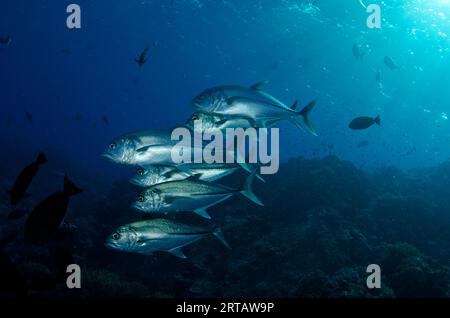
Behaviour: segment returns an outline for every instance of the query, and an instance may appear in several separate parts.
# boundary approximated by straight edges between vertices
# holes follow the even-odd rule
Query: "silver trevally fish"
[[[126,252],[131,252],[149,255],[155,252],[168,252],[180,258],[187,258],[182,251],[183,247],[209,235],[214,235],[228,248],[230,248],[223,235],[219,227],[212,229],[206,229],[201,227],[189,225],[165,219],[152,219],[128,224],[120,227],[107,238],[105,245],[110,248]]]
[[[128,134],[119,137],[110,143],[102,156],[116,163],[127,164],[132,164],[130,165],[138,164],[144,160],[146,160],[140,157],[145,157],[145,151],[146,147],[150,146],[173,145],[173,141],[171,139],[171,130],[153,130],[149,131]]]
[[[243,186],[239,189],[234,189],[220,184],[203,181],[199,179],[200,175],[192,176],[184,180],[168,182],[152,186],[146,189],[138,196],[136,202],[132,204],[135,209],[148,213],[172,213],[184,211],[191,211],[196,213],[205,218],[210,218],[207,209],[227,199],[236,194],[240,193],[255,203],[262,206],[264,205],[251,190],[251,185],[256,174],[255,170],[247,179]]]
[[[238,164],[213,163],[211,164],[184,164],[182,170],[178,169],[181,167],[163,165],[153,166],[139,167],[130,182],[141,187],[147,187],[166,182],[183,180],[195,175],[199,175],[200,180],[212,182],[220,179],[235,172],[242,167]]]
[[[188,128],[195,132],[207,134],[212,134],[215,132],[220,131],[224,132],[228,128],[234,128],[232,129],[240,128],[244,129],[254,127],[255,123],[252,119],[239,117],[229,117],[211,113],[200,112],[196,112],[189,119],[186,124]]]
[[[248,88],[237,86],[221,86],[212,88],[206,90],[193,99],[191,104],[202,112],[212,113],[230,117],[237,117],[251,119],[256,127],[268,127],[281,120],[289,120],[302,130],[304,126],[312,135],[317,135],[312,123],[310,115],[317,101],[312,101],[299,112],[295,110],[297,106],[297,102],[290,108],[273,97],[254,88]],[[300,117],[304,122],[299,121]]]

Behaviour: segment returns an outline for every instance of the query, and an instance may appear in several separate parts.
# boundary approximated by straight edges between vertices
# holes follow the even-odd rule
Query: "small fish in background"
[[[92,125],[92,128],[96,128],[97,126],[97,122],[94,121]]]
[[[359,142],[356,146],[358,148],[363,148],[368,146],[369,145],[369,141],[363,141]]]
[[[39,203],[31,212],[26,221],[24,230],[25,238],[32,243],[43,242],[48,240],[60,229],[66,214],[69,202],[71,197],[83,192],[65,175],[63,191],[56,192]]]
[[[70,53],[70,49],[68,48],[63,48],[65,49],[61,49],[61,53],[68,55]]]
[[[5,123],[5,124],[7,127],[11,126],[12,122],[10,119],[7,119]]]
[[[88,50],[92,50],[95,49],[94,45],[93,45],[89,43],[89,44],[86,45],[86,47]]]
[[[370,117],[366,117],[362,116],[364,117],[359,117],[352,120],[349,125],[349,128],[353,130],[363,130],[368,128],[375,124],[379,126],[381,125],[381,121],[380,116],[375,117],[375,118]]]
[[[106,239],[105,246],[115,250],[126,252],[150,255],[156,252],[167,252],[184,259],[186,257],[182,250],[183,247],[188,245],[207,236],[212,235],[216,236],[227,248],[231,248],[225,239],[220,228],[216,227],[210,229],[202,227],[190,225],[166,219],[153,219],[133,223],[126,225],[120,227]]]
[[[27,111],[25,111],[25,115],[27,120],[30,124],[33,124],[33,116],[31,112]]]
[[[381,70],[377,70],[375,74],[375,80],[380,90],[383,89],[382,76]]]
[[[75,119],[74,117],[75,121],[76,121],[78,122],[82,120],[83,118],[82,114],[79,112],[75,114]]]
[[[136,79],[135,78],[132,82],[133,85],[137,85],[138,84],[138,80]]]
[[[354,57],[361,60],[363,59],[366,53],[363,49],[361,45],[355,43],[352,48],[352,52]]]
[[[103,121],[105,125],[109,125],[109,118],[105,115],[102,116],[102,121]]]
[[[278,70],[280,66],[280,62],[278,61],[276,61],[272,63],[267,66],[267,70],[273,71]]]
[[[40,152],[36,160],[32,163],[27,166],[20,172],[15,181],[10,191],[9,190],[10,198],[10,202],[12,206],[16,205],[19,202],[26,196],[26,192],[33,179],[37,172],[39,168],[39,166],[47,162],[47,158],[43,152]]]
[[[158,41],[154,41],[152,44],[152,45],[154,48],[158,47],[159,43]]]
[[[384,63],[391,71],[398,70],[399,70],[399,67],[391,57],[387,56],[385,56],[384,59]]]
[[[0,44],[2,44],[6,46],[8,46],[12,41],[12,40],[11,36],[7,35],[9,36],[1,37],[0,38]]]
[[[21,208],[23,209],[18,209],[13,211],[9,213],[8,218],[8,220],[16,220],[20,219],[29,213],[30,211],[29,209]]]
[[[147,62],[147,55],[149,50],[149,46],[147,44],[147,47],[143,50],[139,56],[139,57],[134,59],[137,64],[141,67]]]

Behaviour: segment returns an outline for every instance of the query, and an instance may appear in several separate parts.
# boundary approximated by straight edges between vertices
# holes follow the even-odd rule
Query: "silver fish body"
[[[199,179],[205,181],[216,181],[240,169],[239,164],[220,164],[214,163],[212,164],[185,164],[182,168],[175,166],[150,166],[138,168],[134,176],[130,181],[134,184],[143,187],[149,187],[158,184],[167,182],[183,180],[188,178],[193,175],[199,175]]]
[[[208,235],[214,235],[220,239],[225,246],[230,247],[225,240],[219,228],[210,229],[189,225],[174,221],[165,219],[152,219],[143,221],[131,223],[120,227],[113,232],[106,240],[105,245],[112,249],[128,252],[150,255],[156,252],[169,252],[180,258],[186,258],[181,249],[185,246],[190,244]]]
[[[129,134],[118,137],[108,145],[107,149],[104,152],[102,156],[116,163],[133,165],[143,161],[146,154],[141,150],[145,147],[151,146],[172,145],[175,143],[171,139],[171,130],[154,130],[150,131]]]
[[[241,189],[233,189],[223,185],[200,180],[198,175],[193,176],[181,181],[175,181],[154,185],[144,190],[133,204],[134,209],[147,213],[173,213],[185,211],[191,211],[196,213],[205,218],[210,218],[207,209],[225,200],[238,193],[240,193],[258,205],[263,205],[261,201],[255,196],[251,190],[251,186],[256,172],[253,172],[248,178],[244,185]]]

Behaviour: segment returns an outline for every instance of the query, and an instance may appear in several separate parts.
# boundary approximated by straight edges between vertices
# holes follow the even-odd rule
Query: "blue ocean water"
[[[104,185],[106,193],[113,184],[127,178],[134,168],[114,165],[101,158],[102,152],[114,138],[125,133],[143,130],[174,127],[186,121],[194,110],[189,104],[194,97],[206,88],[227,84],[248,86],[267,79],[264,90],[289,105],[298,99],[300,107],[317,98],[312,118],[318,137],[301,131],[289,122],[280,123],[280,158],[283,163],[298,157],[310,159],[334,156],[366,171],[389,167],[405,171],[439,166],[449,158],[450,124],[450,90],[446,87],[450,81],[450,2],[443,0],[273,0],[118,0],[32,1],[0,1],[0,36],[11,36],[11,44],[0,46],[0,125],[1,173],[11,179],[42,150],[50,160],[44,174],[38,175],[34,191],[42,195],[61,187],[61,175],[67,173],[99,202],[107,195],[96,188]],[[66,26],[66,7],[74,1],[81,6],[82,28],[70,30]],[[348,125],[356,116],[379,116],[382,124],[360,131],[350,130]],[[368,29],[366,6],[372,3],[380,4],[382,21],[380,29]],[[140,67],[133,61],[148,44],[150,49],[147,63]],[[384,63],[385,56],[391,57],[400,68],[391,71]],[[365,53],[362,58],[355,57],[351,50],[355,44]],[[224,296],[219,292],[212,292],[203,296]],[[32,116],[31,124],[27,119],[27,112]]]
[[[314,138],[301,133],[289,124],[282,125],[282,160],[299,155],[311,157],[315,148],[320,155],[328,154],[328,146],[333,145],[332,153],[362,166],[374,167],[391,164],[401,168],[418,167],[438,163],[449,157],[445,145],[448,141],[447,98],[448,21],[449,5],[442,1],[387,1],[382,3],[382,26],[380,30],[366,28],[368,14],[358,1],[292,1],[174,1],[79,1],[82,11],[82,30],[69,30],[65,27],[67,2],[47,1],[1,3],[0,33],[12,36],[12,43],[1,51],[1,118],[12,122],[11,126],[1,125],[1,143],[7,145],[8,153],[19,151],[32,152],[44,148],[57,150],[74,163],[94,172],[107,171],[99,158],[104,146],[116,135],[142,129],[174,126],[186,120],[192,112],[189,101],[205,88],[228,83],[248,85],[268,79],[267,91],[289,105],[298,99],[301,105],[317,97],[319,105],[312,116],[320,137]],[[347,126],[352,117],[381,115],[382,127],[361,133],[348,130]],[[141,69],[132,61],[148,43],[151,47],[148,63]],[[355,43],[366,47],[367,53],[362,62],[353,57],[352,47]],[[382,63],[385,55],[391,56],[402,69],[393,73]],[[381,94],[375,81],[375,72],[381,70],[384,89]],[[33,114],[34,123],[29,126],[24,115],[25,109]],[[361,141],[369,141],[369,146],[361,150],[354,147]],[[107,127],[101,118],[108,115],[110,123]],[[83,116],[80,122],[73,120],[78,112]],[[70,53],[61,53],[66,47]]]

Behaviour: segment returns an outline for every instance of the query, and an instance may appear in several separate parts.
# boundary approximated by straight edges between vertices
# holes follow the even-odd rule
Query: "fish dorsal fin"
[[[259,82],[251,86],[250,88],[254,90],[258,91],[262,90],[262,87],[266,84],[267,84],[268,81],[266,80]]]
[[[180,258],[185,259],[187,258],[185,254],[183,252],[181,247],[176,247],[178,248],[174,248],[170,250],[168,250],[168,252]]]
[[[295,111],[298,105],[298,101],[297,99],[291,107],[292,110]]]
[[[199,181],[202,175],[200,172],[199,174],[195,174],[187,178],[186,180],[193,181]]]

